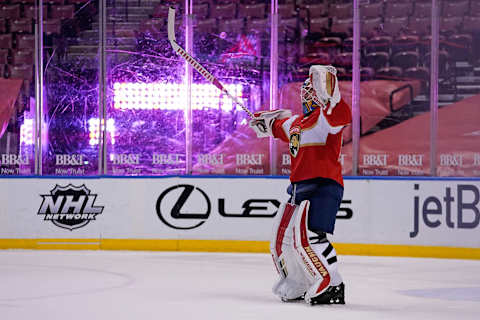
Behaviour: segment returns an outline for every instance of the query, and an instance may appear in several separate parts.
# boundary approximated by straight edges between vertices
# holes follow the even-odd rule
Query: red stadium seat
[[[463,32],[468,33],[476,33],[480,32],[480,16],[465,16],[463,20],[463,24],[462,28]]]
[[[347,51],[349,52],[353,51],[353,37],[348,37],[343,40],[342,47],[343,51]],[[367,38],[365,37],[361,37],[360,40],[360,47],[362,51],[365,47],[367,42]]]
[[[21,8],[20,4],[9,5],[7,4],[0,4],[0,18],[3,18],[11,20],[19,19],[21,16]]]
[[[286,3],[284,4],[279,4],[278,7],[278,12],[279,18],[284,19],[295,17],[297,13],[295,10],[295,4],[293,3]]]
[[[214,18],[209,18],[211,19],[206,19],[198,21],[194,29],[200,33],[216,33],[217,31],[217,20]]]
[[[372,52],[385,52],[389,53],[391,49],[392,41],[392,37],[388,36],[377,36],[370,39],[368,39],[366,46],[366,51],[367,53]]]
[[[23,35],[18,35],[16,39],[16,48],[19,49],[31,49],[35,47],[35,36],[30,34],[21,34]]]
[[[365,19],[361,20],[361,26],[360,31],[361,29],[361,35],[366,37],[370,37],[374,36],[379,35],[382,22],[382,18],[378,17],[376,18]]]
[[[470,59],[472,55],[472,35],[468,34],[453,34],[447,38],[447,44],[445,48],[448,52],[451,58],[455,61],[466,61]]]
[[[164,19],[157,19],[153,18],[151,19],[145,20],[140,23],[139,27],[139,31],[142,33],[148,33],[151,35],[157,35],[163,32],[164,32],[165,24],[166,24]]]
[[[2,18],[0,18],[0,34],[5,33],[7,29],[6,28],[6,19]]]
[[[470,9],[469,11],[471,16],[480,16],[480,3],[479,1],[471,0],[470,3]]]
[[[0,49],[0,65],[4,65],[8,64],[9,50],[7,49]]]
[[[371,52],[366,55],[366,66],[369,67],[374,68],[372,69],[377,70],[386,67],[388,63],[389,59],[389,54],[386,52]]]
[[[383,26],[383,33],[390,36],[396,36],[399,34],[403,33],[406,29],[408,25],[408,18],[409,17],[405,16],[403,17],[399,17],[385,18]]]
[[[10,22],[10,32],[21,33],[33,33],[33,29],[32,20],[27,18],[23,18],[21,19],[15,20]]]
[[[440,21],[440,33],[450,35],[448,34],[458,33],[462,26],[463,21],[462,17],[458,16],[448,16],[446,17],[442,17]]]
[[[429,2],[414,2],[414,7],[413,16],[416,17],[431,17],[432,13],[432,3],[431,1]]]
[[[227,4],[218,4],[214,6],[212,11],[211,13],[211,17],[219,19],[220,18],[227,19],[231,19],[236,17],[237,7],[236,3],[229,3]]]
[[[362,5],[360,5],[360,14],[363,20],[364,19],[375,18],[382,17],[383,15],[384,5],[383,1],[381,2],[377,2],[369,3]]]
[[[300,63],[305,64],[330,64],[333,62],[332,61],[329,54],[324,52],[312,52],[303,57],[299,58]]]
[[[364,67],[360,68],[360,76],[361,80],[365,81],[366,80],[370,80],[374,79],[375,75],[375,71],[373,68],[367,67]]]
[[[72,19],[74,16],[75,9],[74,5],[64,5],[60,6],[53,6],[51,9],[51,18],[54,19],[59,19],[63,20],[68,19]]]
[[[33,50],[29,49],[22,49],[18,50],[13,50],[12,57],[12,64],[14,65],[33,64],[34,62],[34,55]]]
[[[431,32],[431,17],[411,17],[409,20],[408,28],[408,32],[412,34],[421,36],[423,35],[430,34]]]
[[[328,7],[326,3],[319,3],[317,4],[305,4],[301,6],[300,5],[299,13],[300,17],[305,20],[308,21],[315,18],[327,16],[328,12]]]
[[[405,70],[406,69],[418,66],[420,59],[419,53],[415,51],[402,51],[395,53],[391,58],[391,65],[400,67]]]
[[[240,18],[236,19],[219,19],[218,26],[219,24],[218,29],[222,32],[224,32],[232,34],[240,34],[243,32],[244,26],[244,19]]]
[[[343,53],[338,53],[334,58],[334,64],[337,66],[344,68],[349,71],[351,71],[353,63],[353,56],[352,52],[341,52]]]
[[[244,4],[240,3],[238,7],[238,17],[241,18],[263,18],[265,17],[266,9],[266,4],[264,3],[252,4]]]
[[[36,19],[37,15],[37,13],[35,9],[35,6],[30,5],[24,7],[24,17],[27,18],[32,19]],[[47,19],[48,17],[48,6],[44,6],[43,9],[43,19]]]
[[[200,4],[195,4],[193,7],[193,13],[196,19],[199,20],[208,18],[210,13],[210,4],[208,3],[198,3]]]
[[[22,79],[30,81],[34,80],[33,79],[33,65],[29,64],[25,64],[27,65],[21,65],[15,66],[9,65],[7,68],[9,76],[9,78],[18,79]]]
[[[316,18],[312,18],[309,22],[309,32],[310,34],[315,33],[319,33],[324,34],[329,30],[330,20],[329,22],[329,17],[320,17]]]
[[[246,23],[246,29],[247,33],[251,33],[256,31],[258,32],[267,31],[267,33],[270,29],[270,24],[268,18],[263,18],[265,19],[248,19]]]
[[[13,39],[12,34],[0,34],[0,48],[12,48],[13,46]]]
[[[384,13],[385,18],[402,17],[408,16],[411,15],[412,11],[412,3],[408,2],[404,3],[396,1],[387,1],[386,4],[385,8]]]
[[[332,24],[330,30],[333,33],[337,34],[342,37],[347,37],[352,36],[353,32],[353,20],[352,18],[348,18],[346,19],[340,19],[332,21]]]
[[[448,1],[443,1],[442,6],[442,12],[441,16],[444,17],[448,17],[453,16],[458,17],[462,17],[468,14],[469,12],[469,0],[459,0],[455,1],[447,0]]]
[[[377,78],[395,79],[399,79],[402,75],[403,74],[403,70],[399,67],[385,67],[376,71],[376,74]]]
[[[57,19],[50,19],[46,21],[44,21],[44,33],[48,35],[55,34],[60,34],[61,32],[61,20]]]
[[[330,4],[329,9],[329,16],[334,17],[341,20],[351,18],[353,17],[353,5],[350,1],[350,3],[334,3]]]
[[[10,3],[13,4],[18,4],[31,5],[35,4],[35,1],[37,0],[10,0]]]
[[[415,51],[419,48],[420,44],[419,36],[415,35],[402,35],[395,38],[392,43],[392,54],[393,54],[400,51]]]

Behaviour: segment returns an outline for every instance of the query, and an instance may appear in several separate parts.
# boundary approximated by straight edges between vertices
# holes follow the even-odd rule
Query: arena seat
[[[0,34],[5,33],[7,31],[6,26],[6,19],[2,18],[0,18]]]
[[[264,18],[266,13],[266,4],[264,3],[250,4],[246,4],[240,3],[238,6],[238,18]]]
[[[2,49],[4,48],[0,49],[0,65],[4,65],[8,64],[9,50],[7,49]]]
[[[299,12],[300,18],[301,18],[305,21],[309,21],[312,19],[327,16],[328,12],[328,7],[326,3],[318,3],[316,4],[304,4],[299,7]]]
[[[387,67],[381,68],[376,71],[377,78],[398,79],[403,75],[403,70],[399,67],[391,66],[393,67]]]
[[[199,20],[195,26],[195,32],[204,33],[216,33],[217,31],[217,20],[214,18],[208,18],[210,19]]]
[[[51,9],[51,18],[54,19],[61,19],[59,20],[72,19],[74,16],[75,9],[74,5],[60,5],[58,6],[53,6]]]
[[[381,51],[379,52],[371,52],[366,55],[365,60],[366,66],[372,68],[376,71],[382,68],[386,67],[389,61],[389,55],[387,52]]]
[[[385,18],[392,18],[410,16],[412,12],[412,3],[410,2],[388,1],[385,6],[384,14]]]
[[[16,79],[21,79],[31,81],[33,80],[33,65],[29,64],[25,64],[23,65],[8,65],[7,68],[9,76],[9,78]]]
[[[199,20],[206,19],[209,17],[210,11],[210,4],[208,3],[198,3],[200,4],[195,4],[193,7],[193,13],[196,19]]]
[[[232,19],[236,17],[237,9],[237,4],[235,3],[228,3],[226,4],[218,4],[214,6],[213,5],[213,10],[211,12],[211,17],[214,18]]]
[[[27,18],[34,20],[36,20],[37,14],[37,10],[35,10],[35,6],[29,5],[28,6],[24,6],[24,17]],[[43,9],[43,18],[46,19],[48,18],[48,6],[44,6]]]
[[[12,53],[12,64],[15,65],[33,64],[34,62],[34,54],[33,50],[29,49],[22,49],[18,50],[13,50]]]
[[[392,43],[392,54],[394,54],[400,51],[417,51],[420,45],[420,37],[416,35],[406,34],[408,35],[402,35],[395,38]]]
[[[432,3],[431,1],[427,2],[421,2],[418,1],[414,2],[413,16],[416,17],[431,17],[432,11]]]
[[[243,32],[244,26],[244,19],[242,18],[238,18],[236,19],[218,19],[218,29],[229,34],[240,34]]]
[[[449,0],[447,1],[443,1],[442,4],[442,11],[441,16],[444,17],[462,17],[468,14],[469,13],[470,3],[468,0],[461,0],[453,1]]]
[[[385,52],[390,53],[392,42],[392,37],[383,35],[384,36],[378,36],[371,38],[367,40],[366,49],[366,53],[373,52],[378,52],[382,51]]]
[[[384,6],[384,2],[380,2],[375,2],[363,4],[360,5],[360,15],[362,20],[365,19],[375,18],[382,17],[383,15]]]
[[[432,33],[431,32],[431,18],[430,16],[428,17],[410,17],[408,25],[408,33],[420,36],[428,34]]]
[[[380,26],[382,25],[382,17],[379,17],[375,18],[365,19],[361,20],[361,26],[360,31],[361,29],[361,35],[366,37],[370,37],[378,35],[380,30]]]
[[[334,17],[337,19],[341,20],[348,19],[353,17],[353,5],[350,1],[349,3],[331,3],[329,7],[329,11],[328,12],[329,16]]]
[[[310,19],[308,24],[309,28],[309,33],[312,34],[316,33],[325,34],[329,29],[330,21],[329,17],[316,17],[318,18],[314,18]]]
[[[284,19],[294,17],[298,14],[297,13],[295,9],[295,4],[293,3],[287,3],[283,4],[279,4],[278,7],[278,12],[279,18]]]
[[[13,48],[13,38],[12,34],[0,34],[0,48]]]
[[[31,49],[35,47],[35,36],[32,34],[21,34],[16,37],[16,48],[19,49]]]
[[[11,5],[7,4],[4,4],[0,5],[0,18],[3,18],[11,20],[20,19],[21,15],[21,8],[20,4],[15,4]]]
[[[387,18],[387,17],[384,19],[383,30],[382,30],[384,34],[394,37],[402,33],[407,28],[408,22],[408,16],[404,16],[402,17],[393,17]]]
[[[406,69],[418,66],[420,59],[419,53],[415,51],[401,51],[393,54],[391,58],[391,66],[396,66],[401,68],[405,70]]]
[[[466,16],[463,18],[462,31],[466,33],[476,33],[480,32],[480,15],[478,16]]]
[[[22,18],[20,19],[14,20],[10,22],[10,32],[15,33],[33,33],[33,29],[32,20],[27,18]]]
[[[463,18],[459,16],[445,16],[447,17],[442,17],[440,21],[440,33],[449,35],[454,33],[458,33],[461,29],[462,28]]]

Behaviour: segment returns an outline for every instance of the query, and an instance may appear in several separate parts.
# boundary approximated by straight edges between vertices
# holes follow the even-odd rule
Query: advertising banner
[[[243,178],[167,177],[163,178],[134,178],[52,179],[48,178],[0,179],[0,239],[63,239],[183,239],[269,241],[273,219],[281,202],[289,201],[286,189],[290,183],[286,178]],[[346,178],[345,191],[332,240],[337,243],[379,244],[462,247],[480,248],[480,180],[410,180],[376,179],[364,180]]]

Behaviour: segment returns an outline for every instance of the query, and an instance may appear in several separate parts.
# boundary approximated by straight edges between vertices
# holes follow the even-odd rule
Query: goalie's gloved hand
[[[251,119],[249,122],[249,126],[254,130],[258,138],[265,137],[273,137],[273,131],[272,133],[273,124],[276,119],[280,119],[287,118],[291,116],[291,110],[274,110],[272,111],[264,111],[258,112],[254,114],[255,118]]]

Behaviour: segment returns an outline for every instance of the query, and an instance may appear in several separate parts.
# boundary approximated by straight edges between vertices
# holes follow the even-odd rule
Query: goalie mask
[[[337,71],[333,66],[314,65],[310,67],[309,77],[303,84],[301,90],[301,96],[303,113],[306,114],[321,106],[324,109],[328,108],[327,114],[331,114],[332,110],[340,100],[340,94],[338,86]]]

